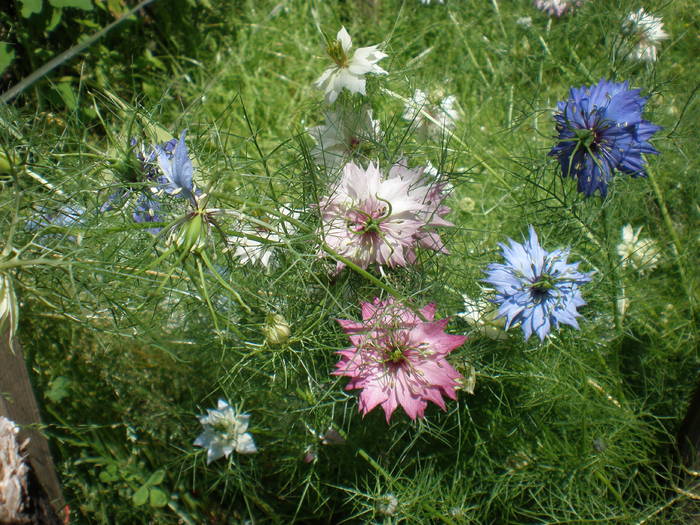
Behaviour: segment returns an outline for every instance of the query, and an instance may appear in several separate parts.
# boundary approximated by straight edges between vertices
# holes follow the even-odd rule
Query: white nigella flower
[[[639,238],[642,228],[640,227],[635,230],[629,223],[622,228],[622,241],[617,247],[617,251],[622,260],[622,265],[626,267],[632,267],[640,273],[654,269],[658,264],[661,258],[661,252],[655,240]]]
[[[631,34],[635,44],[633,55],[637,60],[648,61],[655,61],[657,58],[657,46],[669,36],[663,29],[663,25],[662,18],[654,16],[648,13],[641,7],[637,12],[630,13],[624,22],[623,26],[626,31]]]
[[[411,99],[407,101],[404,112],[403,117],[406,121],[411,121],[418,131],[425,136],[441,137],[447,131],[453,130],[459,117],[459,113],[456,107],[456,97],[451,95],[445,97],[440,100],[441,95],[438,95],[438,100],[432,102],[426,93],[420,89],[416,89]]]
[[[260,265],[267,269],[271,268],[275,248],[283,242],[283,237],[281,236],[281,220],[276,220],[274,226],[280,230],[276,231],[265,227],[261,224],[241,221],[238,225],[239,235],[226,237],[229,245],[226,251],[233,250],[233,257],[238,259],[239,263],[246,265]],[[296,232],[296,227],[284,220],[287,234],[292,234]],[[294,219],[298,218],[299,212],[292,212],[288,215]]]
[[[243,454],[250,454],[258,452],[251,433],[247,433],[249,414],[240,414],[223,399],[219,399],[217,409],[207,409],[208,414],[197,417],[205,430],[195,439],[194,445],[207,449],[207,465],[223,456],[227,457],[234,451]]]
[[[380,124],[378,120],[373,119],[372,108],[364,107],[358,112],[349,110],[339,111],[328,111],[325,115],[325,124],[309,128],[308,132],[316,142],[316,146],[311,150],[311,154],[319,165],[331,169],[336,169],[356,155],[362,152],[363,147],[379,141],[381,133]]]
[[[481,334],[491,339],[498,340],[507,339],[508,335],[504,330],[504,319],[495,319],[498,313],[498,307],[483,297],[474,300],[467,295],[462,293],[464,304],[464,311],[456,314],[458,316],[474,327]]]
[[[343,88],[353,93],[366,94],[366,82],[364,75],[368,73],[381,74],[388,74],[376,63],[388,56],[379,50],[377,45],[356,49],[351,59],[349,55],[352,45],[352,40],[345,28],[341,27],[336,40],[329,42],[327,52],[336,64],[328,68],[315,83],[316,87],[324,90],[330,103],[334,102]]]

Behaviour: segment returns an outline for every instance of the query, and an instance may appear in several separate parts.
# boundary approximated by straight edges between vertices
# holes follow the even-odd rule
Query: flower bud
[[[277,345],[285,343],[289,338],[291,331],[290,327],[286,319],[281,314],[271,313],[266,316],[266,324],[263,328],[263,332],[267,343],[273,345]]]
[[[201,253],[206,245],[207,229],[207,223],[201,213],[194,213],[192,217],[181,225],[179,231],[176,233],[175,242],[178,247],[187,252]]]

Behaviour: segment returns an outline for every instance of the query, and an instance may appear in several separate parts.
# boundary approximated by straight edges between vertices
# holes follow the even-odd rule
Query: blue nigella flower
[[[617,83],[601,79],[597,85],[570,89],[568,100],[559,102],[555,116],[559,142],[548,154],[558,157],[564,177],[570,176],[578,178],[578,191],[590,197],[598,190],[603,198],[607,193],[607,187],[615,170],[637,177],[645,177],[643,153],[659,153],[648,141],[661,128],[643,119],[642,114],[647,98],[639,95],[640,89],[629,89],[629,82]]]
[[[149,196],[144,193],[142,193],[139,197],[133,212],[132,215],[133,220],[137,223],[159,223],[163,221],[163,219],[158,212],[160,211],[160,202],[153,196]],[[146,228],[149,233],[156,235],[161,231],[161,227]]]
[[[181,195],[196,204],[193,186],[193,166],[188,154],[188,150],[185,141],[186,129],[182,132],[179,140],[171,153],[161,146],[155,146],[158,163],[164,176],[162,180],[162,186],[165,192],[171,195]]]
[[[122,202],[129,198],[136,193],[138,197],[132,215],[135,222],[139,223],[152,222],[157,223],[163,220],[159,212],[161,208],[160,197],[163,193],[187,195],[187,192],[177,192],[172,188],[176,188],[168,176],[172,174],[176,150],[184,153],[184,159],[178,166],[189,163],[191,168],[186,146],[177,148],[180,144],[184,144],[184,138],[185,132],[183,132],[180,140],[172,139],[162,144],[147,149],[140,145],[136,139],[131,139],[130,145],[133,149],[140,168],[133,182],[140,183],[149,183],[153,185],[147,188],[142,187],[134,188],[131,183],[110,195],[100,208],[100,214],[115,208],[115,203]],[[146,229],[154,235],[158,234],[162,228],[156,227]],[[167,173],[162,171],[161,165],[168,165]],[[176,165],[175,171],[179,171]]]
[[[579,329],[576,317],[580,316],[576,308],[586,304],[579,290],[579,286],[590,281],[592,273],[582,273],[578,271],[578,263],[567,264],[569,249],[547,252],[540,245],[534,228],[529,226],[530,239],[521,244],[509,239],[510,246],[500,243],[505,264],[493,263],[488,266],[486,282],[493,286],[496,291],[495,303],[499,304],[498,318],[506,317],[506,330],[513,324],[520,323],[526,340],[534,331],[542,341],[560,322]]]

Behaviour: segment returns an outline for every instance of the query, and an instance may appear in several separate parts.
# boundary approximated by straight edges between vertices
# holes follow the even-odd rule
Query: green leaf
[[[166,492],[159,488],[150,488],[150,496],[149,500],[150,506],[154,507],[159,508],[166,506],[168,502],[168,496]]]
[[[147,486],[152,486],[159,485],[164,479],[165,475],[165,471],[163,470],[159,470],[155,472],[149,477],[149,478],[146,483]]]
[[[29,18],[33,14],[41,12],[42,8],[43,0],[20,0],[22,5],[21,12],[22,17]]]
[[[147,485],[144,485],[138,489],[132,496],[132,500],[135,506],[140,506],[144,505],[147,501],[149,496],[149,489]]]
[[[0,74],[2,74],[9,66],[15,58],[15,52],[8,43],[0,43]]]
[[[46,32],[49,33],[55,29],[61,21],[62,15],[62,9],[53,9],[50,21],[46,27]]]
[[[104,483],[111,483],[117,481],[119,478],[115,464],[109,464],[106,469],[101,471],[99,475],[99,479]]]
[[[50,387],[46,393],[46,397],[52,401],[57,403],[69,395],[69,388],[71,381],[67,377],[59,376],[51,381]]]
[[[92,0],[49,0],[49,3],[54,7],[58,8],[62,8],[71,7],[89,11],[93,9]]]

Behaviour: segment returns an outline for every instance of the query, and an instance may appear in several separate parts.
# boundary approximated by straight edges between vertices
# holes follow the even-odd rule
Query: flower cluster
[[[400,163],[393,166],[387,177],[383,176],[378,167],[371,162],[366,170],[351,162],[344,166],[341,179],[331,195],[324,197],[320,203],[322,225],[319,232],[325,243],[337,253],[363,268],[375,263],[379,265],[392,267],[410,264],[416,261],[416,248],[420,246],[447,254],[445,247],[434,227],[453,225],[442,217],[450,210],[442,204],[444,197],[444,185],[424,180],[422,168],[410,169]],[[341,270],[345,265],[339,261],[336,269]]]
[[[559,142],[548,154],[558,157],[563,177],[569,176],[578,178],[578,191],[590,197],[597,191],[604,197],[615,170],[637,177],[646,177],[643,155],[659,153],[648,141],[661,128],[641,118],[647,98],[640,96],[638,89],[630,89],[628,82],[616,83],[601,79],[597,85],[570,89],[569,99],[558,103],[555,118]]]
[[[392,299],[386,300],[375,299],[372,303],[366,302],[362,304],[362,321],[337,320],[349,338],[352,346],[337,353],[341,356],[333,375],[351,377],[345,390],[360,389],[359,408],[363,415],[381,405],[388,423],[395,409],[400,405],[411,419],[423,416],[429,400],[445,410],[444,396],[454,399],[462,377],[446,360],[447,355],[465,342],[466,337],[461,335],[451,335],[444,332],[448,319],[435,321],[436,305],[431,303],[416,312]]]
[[[495,302],[499,305],[499,316],[506,319],[506,329],[519,322],[527,340],[534,332],[542,340],[561,323],[579,328],[576,317],[580,316],[576,309],[586,304],[582,297],[579,289],[581,285],[590,281],[592,273],[583,273],[578,271],[578,263],[567,263],[569,251],[560,249],[548,252],[541,247],[535,229],[530,225],[530,238],[523,245],[510,239],[510,247],[500,243],[505,264],[493,263],[488,266],[486,282],[496,290]]]

